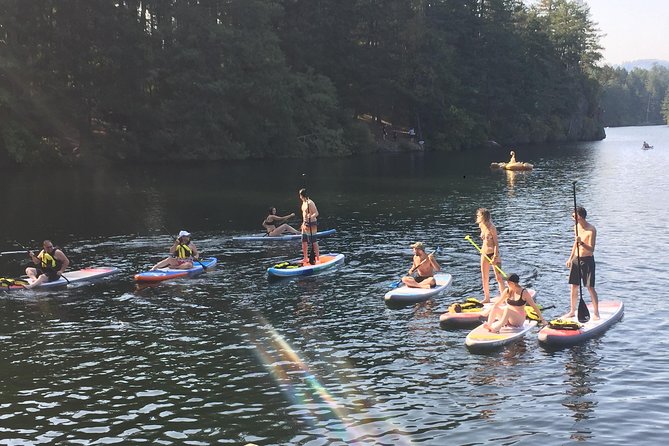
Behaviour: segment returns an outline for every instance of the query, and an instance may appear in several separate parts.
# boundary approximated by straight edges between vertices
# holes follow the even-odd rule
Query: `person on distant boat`
[[[179,233],[177,238],[169,250],[170,256],[159,262],[151,268],[151,272],[160,268],[187,269],[193,268],[193,262],[198,260],[199,256],[199,253],[197,248],[191,239],[191,234],[183,229]]]
[[[436,286],[436,281],[433,276],[437,272],[442,269],[435,259],[433,253],[427,255],[423,242],[417,242],[411,245],[414,252],[412,267],[408,270],[408,275],[402,278],[402,281],[406,286],[414,288],[431,288]],[[413,276],[413,272],[417,272],[417,276]]]
[[[32,251],[28,251],[29,256],[36,267],[28,267],[25,271],[28,276],[29,285],[24,285],[24,288],[29,289],[39,285],[43,283],[55,281],[59,279],[70,264],[70,262],[61,249],[57,248],[50,240],[43,240],[43,249],[36,257]]]
[[[501,294],[505,288],[503,277],[497,268],[501,268],[501,257],[499,251],[499,247],[498,236],[496,228],[492,221],[490,211],[485,208],[478,208],[476,215],[476,222],[479,226],[481,232],[480,236],[482,240],[482,253],[480,262],[482,283],[484,295],[483,303],[490,303],[490,289],[489,278],[490,268],[492,267]],[[496,269],[493,265],[497,265]]]
[[[510,154],[510,159],[509,164],[513,164],[517,163],[515,156],[515,152],[513,151],[511,151]]]
[[[586,209],[580,206],[576,208],[576,214],[572,213],[572,218],[576,220],[575,231],[575,237],[569,258],[566,263],[566,267],[570,269],[569,279],[568,283],[571,285],[570,302],[570,310],[564,317],[574,317],[577,306],[579,281],[579,268],[581,281],[590,294],[593,307],[593,319],[596,320],[600,319],[598,308],[598,295],[595,289],[595,265],[594,254],[597,232],[595,227],[586,221],[587,213]],[[578,263],[578,259],[580,259],[580,269]]]
[[[302,202],[301,206],[302,216],[302,223],[301,227],[302,239],[303,265],[307,265],[311,263],[308,254],[308,244],[312,244],[311,248],[314,256],[313,263],[315,264],[319,263],[319,248],[316,234],[318,231],[318,226],[317,221],[319,214],[318,210],[313,200],[310,199],[306,189],[303,188],[299,190],[299,197]]]
[[[495,333],[499,333],[500,329],[506,325],[517,327],[522,326],[526,318],[525,305],[530,305],[536,313],[542,324],[546,323],[539,308],[528,291],[519,285],[519,275],[514,273],[507,276],[507,282],[508,286],[502,293],[501,298],[494,303],[492,308],[484,325],[488,330]]]
[[[268,237],[278,236],[286,234],[286,233],[296,235],[301,232],[284,222],[290,218],[295,217],[294,213],[281,217],[277,215],[277,211],[275,207],[269,207],[269,214],[262,223],[262,226],[266,229]]]

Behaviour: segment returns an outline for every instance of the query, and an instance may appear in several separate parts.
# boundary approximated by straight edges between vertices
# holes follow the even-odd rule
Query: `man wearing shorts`
[[[598,302],[598,297],[595,287],[595,265],[594,254],[596,239],[596,228],[586,220],[587,212],[583,207],[576,207],[576,214],[572,214],[572,218],[576,219],[575,234],[575,238],[569,258],[566,263],[566,267],[570,269],[569,282],[571,289],[570,311],[564,317],[574,317],[577,305],[579,281],[579,268],[581,281],[587,289],[591,297],[594,312],[593,319],[595,320],[599,319]],[[577,264],[580,257],[580,265]]]
[[[24,285],[25,288],[29,289],[44,283],[58,280],[70,263],[69,259],[65,255],[62,250],[56,248],[50,240],[44,240],[43,245],[43,249],[40,253],[36,255],[31,251],[27,252],[35,266],[26,268],[26,273],[29,277],[28,281],[30,285]]]

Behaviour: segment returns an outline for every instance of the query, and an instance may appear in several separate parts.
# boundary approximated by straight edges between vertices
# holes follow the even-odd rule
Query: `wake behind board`
[[[244,236],[240,236],[232,237],[233,241],[250,241],[273,242],[287,241],[296,240],[300,240],[303,236],[300,234],[289,234],[277,236],[269,236],[266,234],[253,234],[255,235]],[[336,233],[336,229],[328,229],[330,230],[320,231],[313,234],[314,238],[318,239],[330,236]]]
[[[80,282],[93,281],[97,279],[117,273],[119,270],[115,267],[92,267],[63,273],[62,277],[57,280],[40,284],[32,289],[37,289],[61,287]],[[0,286],[0,290],[5,290],[9,291],[14,290],[24,290],[25,288],[20,285],[9,285],[8,287]],[[28,281],[25,277],[21,281]]]
[[[400,286],[386,293],[384,297],[384,300],[387,305],[408,305],[425,301],[445,291],[450,285],[452,281],[452,275],[445,273],[435,273],[434,276],[436,282],[436,286],[432,288],[412,288],[403,284]]]
[[[213,267],[217,264],[217,259],[213,257],[209,258],[203,259],[200,262],[196,261],[193,262],[193,267],[189,269],[184,269],[162,268],[152,271],[148,271],[136,274],[134,277],[135,280],[141,282],[156,282],[178,278],[196,276]]]
[[[577,344],[602,334],[615,323],[623,318],[624,306],[621,301],[600,301],[599,306],[600,320],[593,320],[592,315],[595,313],[591,303],[587,305],[590,312],[591,317],[589,321],[583,324],[578,323],[577,317],[562,319],[574,323],[573,326],[579,328],[571,329],[551,328],[550,324],[546,326],[539,331],[538,336],[539,342],[545,345],[552,346],[567,346]]]
[[[525,320],[521,327],[506,326],[502,327],[499,333],[490,332],[483,324],[472,330],[467,336],[465,340],[465,344],[470,351],[485,351],[501,347],[520,340],[524,337],[527,332],[537,325],[537,321],[531,320]]]
[[[300,258],[277,264],[267,269],[268,275],[271,277],[291,277],[304,276],[316,274],[321,272],[336,265],[343,263],[345,258],[344,254],[329,253],[320,255],[319,263],[312,265],[311,264],[303,265]]]

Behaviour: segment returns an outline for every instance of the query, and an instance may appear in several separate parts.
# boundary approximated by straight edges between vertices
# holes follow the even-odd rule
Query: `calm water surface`
[[[454,154],[407,154],[336,160],[142,168],[77,172],[44,171],[2,172],[0,182],[4,206],[0,250],[16,250],[20,244],[37,248],[42,239],[51,238],[66,251],[76,268],[92,265],[116,265],[122,272],[99,283],[46,292],[18,292],[0,295],[0,444],[164,444],[355,445],[470,445],[661,444],[669,427],[669,360],[665,301],[668,239],[666,194],[669,188],[669,127],[608,129],[608,138],[601,142],[517,149],[517,159],[535,163],[533,173],[490,172],[489,162],[507,160],[508,150]],[[599,299],[623,299],[626,317],[602,337],[576,347],[551,351],[539,346],[534,332],[521,343],[486,355],[469,354],[464,345],[465,331],[440,331],[438,317],[456,300],[481,294],[477,254],[463,236],[476,235],[475,209],[488,206],[499,229],[504,270],[518,272],[525,285],[535,288],[549,318],[565,313],[568,303],[565,261],[570,249],[572,184],[576,179],[578,199],[599,231],[597,253]],[[232,236],[256,232],[270,204],[283,214],[298,211],[297,189],[306,183],[322,214],[322,228],[338,228],[337,236],[322,242],[321,250],[346,254],[346,264],[332,272],[307,279],[269,282],[264,271],[275,262],[298,254],[298,244],[234,243]],[[441,249],[440,264],[455,277],[450,291],[436,299],[404,310],[386,309],[382,296],[410,263],[410,243],[417,240]],[[165,255],[174,233],[181,229],[191,230],[200,249],[219,258],[220,266],[199,277],[138,289],[131,277]],[[5,277],[21,274],[26,258],[2,255],[0,269]],[[640,150],[643,139],[655,145],[653,150]]]

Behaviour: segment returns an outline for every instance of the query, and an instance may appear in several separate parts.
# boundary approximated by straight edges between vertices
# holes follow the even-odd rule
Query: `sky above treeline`
[[[590,8],[590,19],[596,23],[601,35],[600,42],[605,63],[611,65],[620,65],[627,62],[645,59],[655,59],[669,61],[669,0],[579,0]],[[523,0],[527,4],[534,4],[539,0]]]
[[[616,65],[626,62],[641,59],[657,59],[669,61],[669,0],[584,0],[590,9],[591,19],[596,22],[603,36],[600,42],[604,48],[602,52],[606,63]]]

